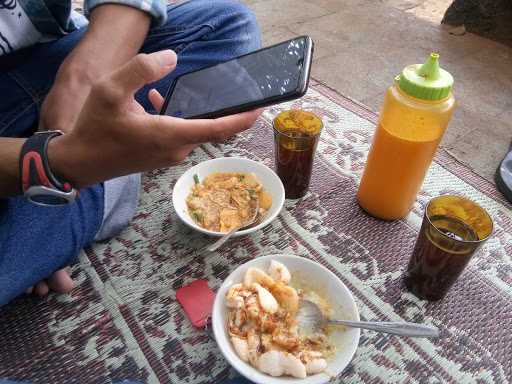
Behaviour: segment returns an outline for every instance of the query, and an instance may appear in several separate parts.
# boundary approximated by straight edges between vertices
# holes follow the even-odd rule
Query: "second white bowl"
[[[188,226],[203,233],[214,236],[223,236],[224,233],[208,230],[200,226],[191,218],[187,208],[186,199],[189,194],[194,183],[194,174],[197,174],[200,180],[202,180],[211,173],[218,172],[233,172],[254,173],[262,183],[263,187],[272,197],[272,205],[261,223],[253,227],[238,231],[233,236],[238,236],[248,234],[256,231],[264,227],[277,217],[283,206],[285,198],[285,194],[284,187],[280,179],[275,172],[265,165],[259,162],[244,158],[232,157],[223,157],[202,162],[187,170],[177,181],[174,187],[172,197],[174,207],[180,219]]]
[[[225,296],[228,290],[233,284],[242,282],[246,271],[250,267],[254,267],[267,270],[271,260],[275,260],[285,264],[292,274],[292,280],[298,276],[302,283],[300,289],[305,284],[323,296],[333,307],[335,318],[359,321],[359,313],[354,299],[350,291],[336,275],[320,264],[306,258],[293,255],[276,254],[258,257],[236,268],[226,279],[217,291],[212,314],[212,325],[216,341],[222,353],[228,362],[242,375],[257,384],[324,384],[340,374],[351,361],[355,353],[359,342],[360,332],[359,328],[336,329],[329,334],[330,341],[336,346],[336,354],[329,359],[326,371],[300,379],[289,377],[273,377],[259,371],[239,358],[231,343],[227,328],[227,310]]]

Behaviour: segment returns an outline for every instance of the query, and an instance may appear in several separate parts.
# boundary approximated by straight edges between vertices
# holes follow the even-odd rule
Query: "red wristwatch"
[[[60,181],[52,172],[50,168],[47,153],[48,142],[53,138],[64,133],[60,131],[44,131],[36,133],[26,140],[21,150],[19,163],[21,186],[22,192],[27,199],[36,204],[46,206],[53,206],[64,205],[74,201],[78,194],[77,190],[73,188],[69,182]]]

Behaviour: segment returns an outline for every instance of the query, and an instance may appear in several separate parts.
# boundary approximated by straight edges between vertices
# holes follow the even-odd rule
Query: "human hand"
[[[90,91],[92,84],[105,75],[109,74],[136,55],[140,49],[147,35],[150,26],[151,18],[149,14],[138,9],[117,4],[105,4],[91,10],[87,30],[79,42],[67,56],[60,66],[53,85],[43,103],[40,114],[39,130],[58,129],[67,133],[71,131]],[[115,24],[111,20],[116,20]]]
[[[139,54],[110,75],[106,76],[93,85],[73,130],[69,133],[51,140],[48,151],[51,166],[55,173],[79,188],[119,176],[173,165],[182,161],[199,144],[211,141],[222,141],[250,127],[259,115],[259,111],[253,111],[211,120],[188,120],[160,115],[152,115],[145,112],[142,106],[135,101],[134,93],[145,84],[156,81],[176,67],[176,56],[173,51],[167,50],[151,54]],[[162,98],[154,89],[149,96],[156,109],[160,109]]]

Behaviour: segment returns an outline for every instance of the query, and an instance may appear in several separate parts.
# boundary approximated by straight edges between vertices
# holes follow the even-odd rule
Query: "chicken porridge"
[[[256,222],[261,221],[272,206],[272,198],[264,189],[261,183],[254,173],[219,173],[211,173],[201,182],[198,176],[194,175],[194,184],[186,201],[189,214],[196,223],[205,229],[218,232],[228,232],[232,229],[240,227],[256,214]]]

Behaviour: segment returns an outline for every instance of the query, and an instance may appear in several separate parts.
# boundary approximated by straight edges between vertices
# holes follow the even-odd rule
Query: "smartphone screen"
[[[185,74],[176,79],[174,86],[166,102],[164,114],[177,117],[188,118],[211,114],[215,112],[243,105],[252,104],[262,100],[272,99],[284,95],[296,93],[303,78],[303,69],[307,45],[307,37],[301,37],[266,48],[214,66]]]

